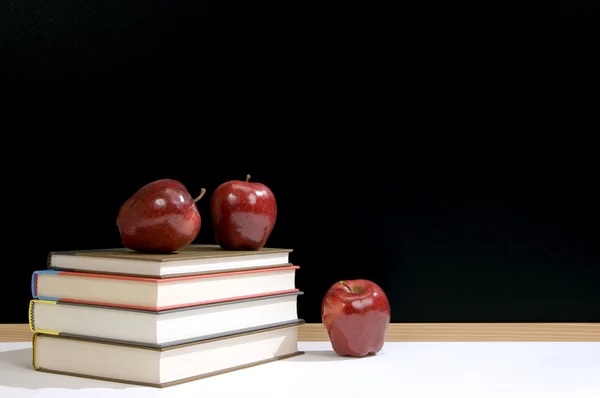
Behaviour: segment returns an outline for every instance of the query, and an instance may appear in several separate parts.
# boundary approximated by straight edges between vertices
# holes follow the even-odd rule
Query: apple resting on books
[[[383,348],[387,328],[389,324],[391,315],[390,304],[384,291],[374,282],[363,279],[356,280],[346,280],[338,282],[329,288],[324,297],[321,309],[322,321],[327,331],[333,349],[339,356],[362,357],[375,354]]]
[[[215,239],[218,245],[225,250],[258,250],[264,247],[275,225],[277,214],[277,206],[275,197],[271,190],[264,184],[250,181],[250,175],[246,175],[246,181],[234,180],[223,183],[213,193],[210,204],[212,221]]]
[[[116,222],[120,233],[122,243],[125,247],[139,252],[158,253],[170,253],[178,250],[194,241],[199,233],[201,226],[201,217],[195,203],[202,198],[206,191],[203,187],[199,196],[194,199],[182,183],[172,179],[160,179],[147,184],[142,187],[121,206]]]

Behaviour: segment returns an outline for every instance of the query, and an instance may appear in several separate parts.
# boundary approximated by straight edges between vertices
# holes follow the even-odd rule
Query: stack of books
[[[124,249],[53,252],[49,254],[47,268],[33,273],[31,284],[33,300],[29,304],[29,323],[33,334],[33,366],[38,371],[157,387],[165,387],[302,354],[298,349],[298,328],[304,321],[298,318],[297,301],[302,292],[295,287],[295,273],[299,267],[289,262],[290,249],[263,248],[257,251],[226,251],[215,245],[191,245],[173,254],[143,254]]]

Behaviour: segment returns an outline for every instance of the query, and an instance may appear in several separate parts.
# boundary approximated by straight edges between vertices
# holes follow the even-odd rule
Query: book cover
[[[217,245],[193,244],[187,246],[176,252],[167,254],[140,253],[126,248],[114,248],[87,250],[53,251],[48,254],[46,269],[51,270],[74,270],[90,272],[165,278],[185,275],[244,269],[253,269],[276,266],[291,265],[288,258],[293,249],[277,248],[264,248],[254,251],[231,251],[222,249]]]
[[[195,275],[170,278],[157,278],[139,277],[119,275],[52,270],[38,270],[33,272],[31,280],[31,296],[36,299],[106,306],[112,306],[125,308],[156,311],[187,307],[237,300],[254,298],[268,295],[298,292],[298,288],[239,295],[233,295],[212,300],[203,300],[163,306],[151,305],[137,305],[104,301],[104,296],[99,297],[95,300],[87,300],[62,297],[45,296],[38,293],[39,277],[43,275],[51,275],[92,280],[96,279],[102,281],[126,281],[135,284],[151,284],[156,285],[215,279],[224,284],[226,280],[221,277],[231,278],[239,276],[247,278],[251,276],[272,275],[280,271],[295,271],[301,267],[293,265],[291,266],[277,267],[249,270]],[[247,284],[248,289],[254,285]]]
[[[37,371],[56,374],[159,388],[164,388],[276,361],[304,354],[297,348],[297,327],[305,323],[303,319],[292,323],[256,330],[242,332],[234,335],[216,337],[204,340],[165,348],[139,347],[119,343],[96,341],[81,337],[70,337],[38,333],[34,334],[32,341],[33,350],[32,363],[33,369]],[[223,347],[228,345],[252,355],[251,359],[244,355],[225,357],[216,369],[207,369],[213,362],[197,360],[191,363],[204,367],[204,371],[196,373],[191,370],[186,371],[190,376],[173,378],[167,381],[158,381],[156,376],[144,374],[137,379],[122,375],[118,369],[112,369],[93,363],[82,357],[83,353],[63,350],[62,357],[68,357],[66,362],[62,366],[50,361],[46,361],[46,366],[40,364],[39,349],[39,342],[42,338],[46,341],[56,339],[81,343],[93,346],[95,351],[99,356],[103,355],[115,361],[111,354],[103,351],[114,351],[122,347],[126,352],[122,354],[126,364],[121,361],[114,362],[125,370],[135,368],[135,363],[127,353],[132,353],[144,351],[157,354],[173,352],[182,351],[189,355],[190,351],[196,352],[197,358],[203,358],[202,345],[211,345],[207,355],[211,356],[220,355],[217,347]],[[265,352],[256,351],[253,344],[259,344],[263,338],[269,338],[271,342],[266,348]],[[288,347],[284,350],[275,349],[283,345]],[[152,355],[153,360],[160,361],[160,357]],[[296,329],[294,333],[287,332],[291,327]],[[103,376],[102,373],[115,375],[112,377]],[[71,359],[79,362],[79,364],[72,363]],[[281,355],[277,351],[285,351]]]
[[[145,314],[157,317],[161,315],[180,314],[188,319],[190,313],[199,310],[220,307],[225,311],[230,307],[246,303],[255,303],[260,306],[265,301],[301,296],[304,292],[295,292],[232,301],[160,311],[155,311],[106,306],[99,306],[86,304],[62,302],[54,300],[46,300],[34,299],[30,300],[28,315],[28,321],[31,332],[35,334],[45,334],[69,337],[85,338],[90,340],[126,344],[134,346],[142,346],[156,348],[164,348],[199,341],[243,333],[278,326],[297,323],[299,318],[278,322],[274,322],[257,326],[223,331],[181,340],[176,340],[161,344],[154,344],[146,342],[131,340],[131,335],[138,331],[126,333],[129,339],[99,337],[99,333],[89,332],[85,334],[71,333],[60,330],[51,330],[39,328],[36,323],[36,307],[46,305],[86,308],[94,310],[105,309],[111,311],[118,311],[124,313],[128,318],[134,318],[130,314]],[[93,326],[95,322],[102,320],[96,316],[93,322],[89,323]],[[97,324],[93,327],[98,328]]]

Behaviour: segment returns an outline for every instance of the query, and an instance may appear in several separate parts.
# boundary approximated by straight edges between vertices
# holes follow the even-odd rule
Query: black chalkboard
[[[389,140],[378,141],[371,135],[429,131],[446,133],[470,124],[479,136],[492,137],[493,129],[504,122],[508,127],[500,131],[533,131],[549,134],[553,129],[539,126],[565,110],[549,111],[531,93],[557,92],[562,82],[589,89],[600,71],[596,24],[597,1],[581,0],[564,3],[521,1],[518,8],[487,3],[488,9],[453,4],[405,3],[400,14],[395,3],[304,6],[291,2],[244,7],[243,19],[238,0],[62,1],[48,3],[27,0],[0,5],[1,110],[99,111],[86,116],[61,114],[57,124],[62,132],[71,121],[77,138],[58,144],[58,132],[44,114],[4,118],[0,131],[23,144],[5,143],[6,160],[17,151],[20,157],[6,166],[3,187],[3,277],[1,322],[26,322],[31,272],[44,267],[48,251],[120,246],[115,220],[118,208],[141,185],[163,176],[180,180],[194,193],[204,186],[210,194],[221,182],[248,174],[272,187],[280,203],[280,216],[268,245],[293,248],[292,260],[301,266],[296,284],[306,292],[300,301],[299,313],[310,322],[320,322],[319,304],[326,289],[340,278],[368,278],[380,283],[391,299],[394,322],[598,321],[600,304],[599,199],[594,177],[582,174],[586,169],[556,174],[544,169],[552,164],[571,164],[564,156],[542,164],[545,175],[436,174],[425,169],[444,171],[460,157],[444,162],[428,154],[398,166],[397,162],[410,156],[412,149]],[[235,166],[230,150],[258,143],[263,151],[249,154],[272,165],[259,171],[250,160]],[[205,222],[196,242],[213,243],[207,199],[198,203]],[[191,174],[141,174],[153,167],[174,166]],[[124,132],[142,135],[135,150],[121,148]],[[538,108],[544,110],[529,127],[523,119]],[[343,148],[348,144],[377,145],[372,151]],[[195,163],[192,168],[166,158],[173,156]],[[573,101],[588,96],[560,95],[560,100]],[[505,171],[510,163],[505,156],[497,165]],[[102,142],[109,142],[110,152],[96,149]],[[522,100],[525,106],[522,115],[513,107]],[[285,153],[285,161],[271,159],[274,153]],[[275,139],[267,137],[267,123],[276,133]],[[317,153],[330,140],[335,148]],[[100,160],[85,162],[98,150]],[[570,135],[574,118],[562,134]],[[350,49],[346,59],[337,50]],[[316,130],[319,141],[307,137]],[[117,142],[107,132],[118,134]]]
[[[152,85],[131,86],[133,82],[181,81],[187,84],[177,95],[186,95],[191,80],[198,84],[193,92],[202,92],[213,79],[223,82],[245,74],[261,81],[263,90],[269,77],[294,76],[293,81],[309,76],[321,77],[349,73],[353,80],[380,78],[392,82],[400,78],[403,87],[412,83],[421,88],[433,78],[454,76],[448,80],[477,87],[495,82],[538,79],[551,88],[560,81],[598,78],[597,20],[598,10],[595,0],[575,0],[563,3],[522,0],[514,7],[505,7],[500,3],[464,4],[408,2],[399,11],[395,3],[361,4],[274,2],[246,4],[242,8],[240,0],[104,0],[43,2],[36,0],[6,1],[0,8],[0,65],[5,85],[23,80],[38,83],[27,87],[41,95],[49,93],[38,84],[50,81],[64,91],[67,87],[81,96],[103,90],[103,97],[146,89],[140,100],[153,91]],[[336,50],[349,50],[352,59],[358,49],[368,50],[355,61],[339,57]],[[89,109],[89,103],[75,100],[68,104],[81,110]],[[306,56],[290,48],[308,50]],[[225,77],[217,74],[226,68]]]
[[[253,179],[269,185],[278,199],[280,214],[268,245],[293,248],[292,261],[301,267],[297,275],[297,286],[305,292],[299,303],[299,314],[309,322],[320,322],[320,302],[327,288],[339,279],[364,278],[376,281],[389,294],[393,322],[555,322],[600,321],[600,314],[599,194],[587,178],[576,176],[472,176],[379,174],[374,173],[346,175],[322,169],[320,173],[253,174]],[[46,255],[51,250],[84,249],[121,246],[115,220],[120,204],[143,184],[162,177],[178,179],[193,193],[205,187],[208,195],[223,181],[246,177],[236,174],[183,176],[179,175],[89,175],[82,179],[76,170],[31,178],[22,193],[28,196],[32,213],[20,213],[17,238],[3,263],[8,285],[0,290],[1,299],[5,304],[0,319],[4,323],[26,323],[30,278],[32,271],[45,267]],[[203,226],[196,243],[213,243],[208,200],[197,203],[203,218]]]

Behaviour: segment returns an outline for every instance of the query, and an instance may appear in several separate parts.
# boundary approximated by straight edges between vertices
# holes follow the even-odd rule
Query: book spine
[[[53,269],[52,262],[52,257],[53,253],[51,252],[50,252],[47,257],[47,261],[46,268],[49,270]]]
[[[42,300],[30,300],[29,311],[29,327],[32,333],[38,333],[54,335],[60,335],[60,332],[42,329],[37,329],[35,322],[35,311],[36,305],[40,304],[43,305],[43,304],[56,305],[58,301]]]
[[[35,300],[31,300],[29,306],[28,317],[29,327],[31,331],[31,332],[35,333]]]
[[[38,335],[37,333],[33,335],[32,342],[32,365],[34,370],[39,370],[36,359],[37,355],[37,341]]]
[[[31,280],[31,289],[32,297],[38,299],[50,301],[56,301],[60,300],[58,298],[48,297],[44,297],[38,296],[37,290],[38,282],[38,276],[41,274],[50,274],[57,275],[61,272],[57,271],[49,270],[39,270],[33,272]]]

